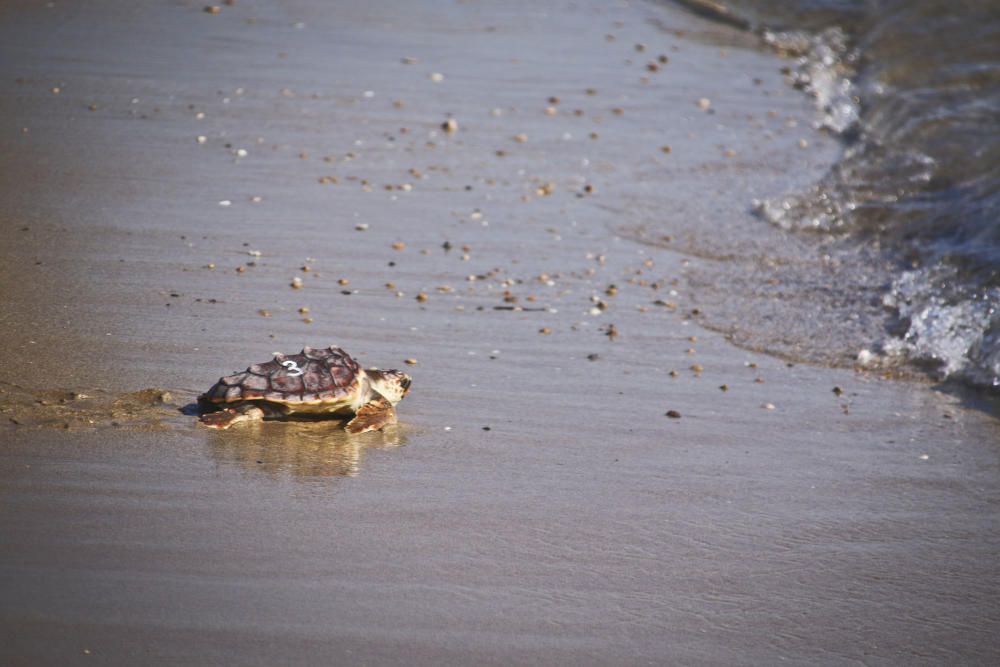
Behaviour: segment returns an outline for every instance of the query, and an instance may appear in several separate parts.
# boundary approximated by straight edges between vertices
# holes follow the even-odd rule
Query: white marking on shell
[[[280,363],[288,369],[288,375],[291,377],[297,377],[301,376],[305,373],[298,365],[295,361],[289,360],[285,360]]]

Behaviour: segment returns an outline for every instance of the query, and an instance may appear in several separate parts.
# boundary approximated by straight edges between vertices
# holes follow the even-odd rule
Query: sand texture
[[[784,63],[745,34],[659,3],[237,1],[212,11],[186,1],[95,2],[9,2],[0,10],[0,662],[6,665],[426,664],[529,665],[997,664],[1000,621],[997,422],[977,400],[849,369],[817,368],[747,351],[702,326],[687,273],[728,270],[706,239],[742,233],[753,246],[799,242],[749,215],[749,201],[809,184],[839,155],[837,142],[811,129],[813,104],[781,80]],[[368,366],[404,368],[415,380],[396,427],[352,438],[331,421],[267,422],[215,432],[199,426],[189,406],[220,377],[282,352],[337,344]]]

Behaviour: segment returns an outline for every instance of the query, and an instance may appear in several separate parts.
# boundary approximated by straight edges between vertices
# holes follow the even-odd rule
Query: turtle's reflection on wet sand
[[[398,447],[405,445],[406,437],[402,426],[388,426],[384,430],[353,436],[342,430],[340,421],[328,420],[295,421],[243,424],[241,428],[225,431],[205,431],[211,457],[216,461],[237,464],[244,469],[266,474],[272,477],[291,476],[297,478],[321,478],[359,475],[366,450]]]

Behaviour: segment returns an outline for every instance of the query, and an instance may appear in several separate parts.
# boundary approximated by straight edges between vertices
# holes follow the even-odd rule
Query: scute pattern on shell
[[[200,399],[212,403],[229,403],[248,400],[262,400],[286,404],[309,403],[336,403],[346,400],[358,390],[360,367],[346,352],[337,347],[318,349],[305,347],[300,354],[290,355],[277,354],[273,360],[263,363],[250,365],[245,371],[220,378]],[[287,367],[281,364],[286,361],[294,361],[294,366]]]

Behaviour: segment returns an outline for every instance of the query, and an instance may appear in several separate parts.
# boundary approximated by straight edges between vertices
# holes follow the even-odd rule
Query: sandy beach
[[[706,303],[690,285],[737,262],[711,242],[741,234],[749,257],[804,242],[751,216],[750,201],[814,183],[840,154],[837,141],[813,129],[814,104],[782,79],[786,63],[746,34],[667,4],[579,2],[339,3],[243,0],[206,12],[203,2],[17,2],[0,7],[0,634],[0,663],[14,665],[529,664],[533,665],[996,664],[1000,656],[1000,527],[997,523],[1000,427],[986,399],[854,369],[817,366],[754,352],[701,325]],[[220,377],[281,352],[339,344],[365,365],[405,368],[415,379],[396,428],[350,437],[334,422],[268,422],[215,433],[184,409]]]

